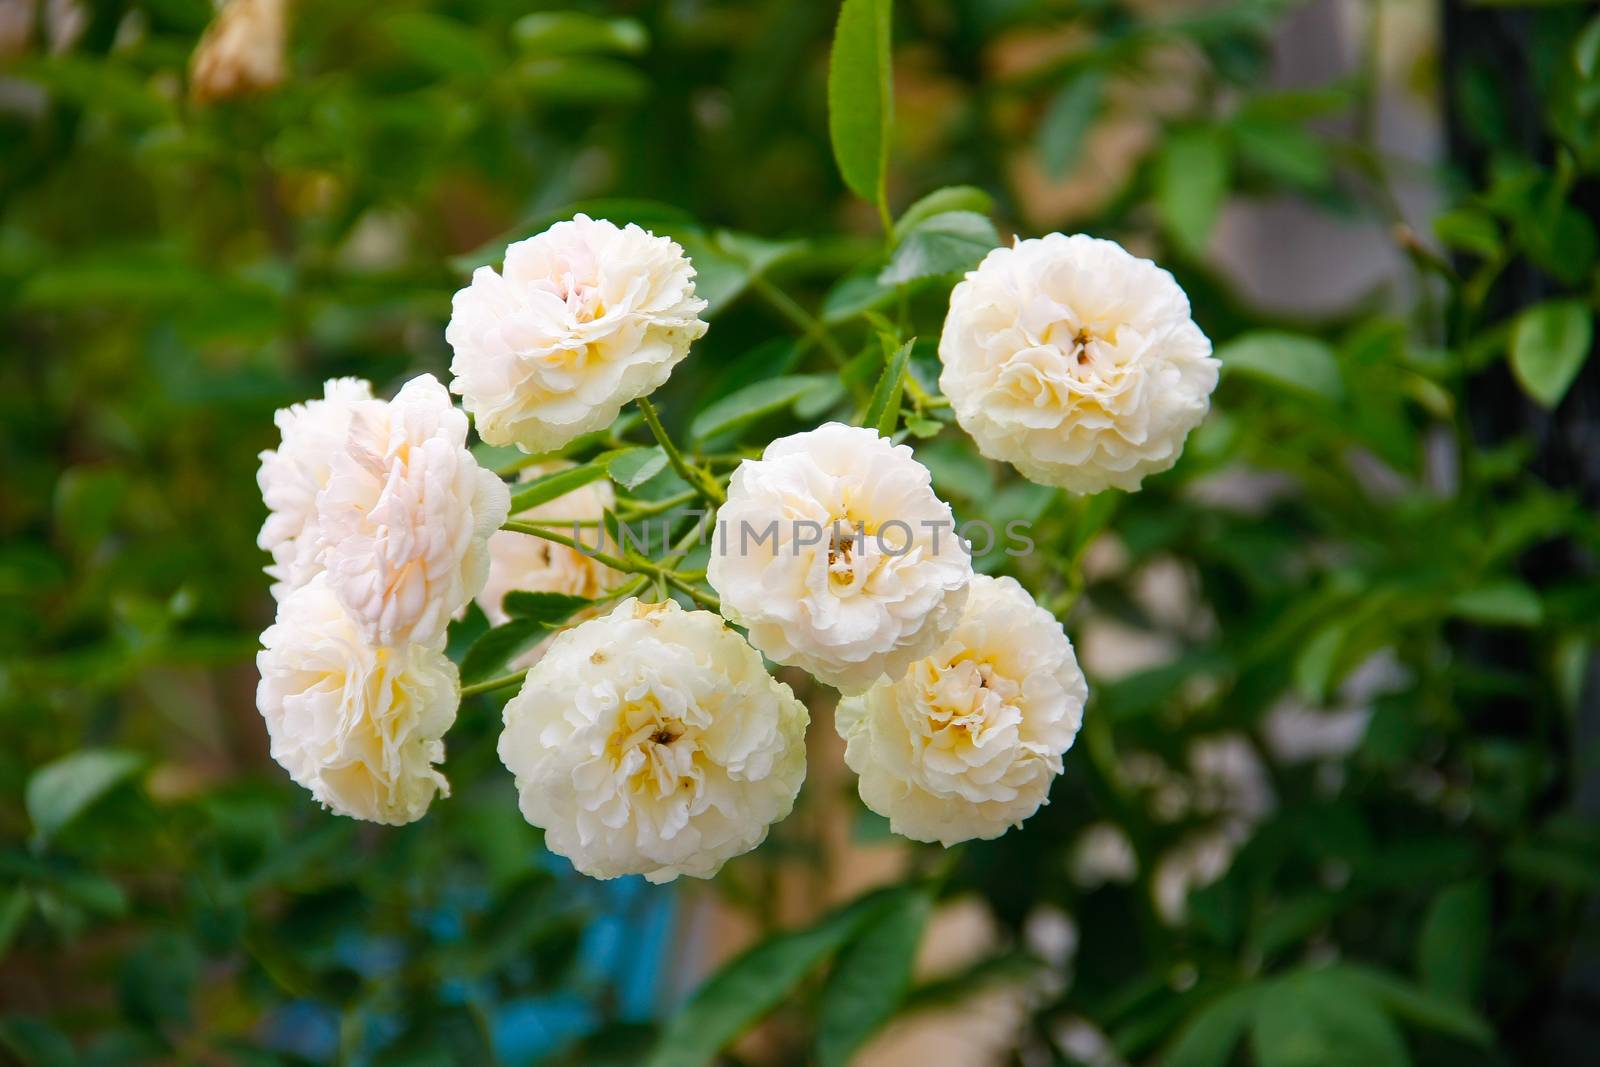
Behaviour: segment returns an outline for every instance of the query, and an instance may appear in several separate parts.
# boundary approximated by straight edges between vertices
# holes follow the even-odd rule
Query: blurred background
[[[897,211],[938,186],[974,185],[993,197],[1000,236],[1080,230],[1115,238],[1176,272],[1227,369],[1180,467],[1137,494],[1070,500],[981,460],[951,427],[916,443],[958,516],[1033,521],[1039,552],[1002,563],[1063,616],[1092,684],[1085,728],[1046,809],[1007,837],[950,854],[897,841],[856,802],[824,693],[812,689],[811,771],[795,816],[711,884],[594,883],[542,850],[493,751],[502,696],[469,700],[448,738],[452,795],[415,826],[391,830],[327,816],[268,759],[251,658],[270,615],[255,456],[276,441],[272,412],[349,373],[389,390],[417,371],[444,372],[450,294],[506,244],[578,209],[671,232],[695,255],[713,326],[660,398],[676,426],[707,403],[800,360],[796,308],[852,343],[863,334],[851,286],[878,253],[876,213],[842,188],[829,150],[825,85],[836,4],[822,0],[645,0],[553,5],[515,0],[0,0],[0,1062],[23,1064],[635,1065],[687,994],[741,947],[936,864],[952,864],[903,1013],[853,1061],[867,1066],[1589,1064],[1600,1047],[1600,796],[1599,371],[1591,365],[1600,153],[1600,25],[1588,4],[1507,5],[1406,0],[905,0],[895,5],[895,122],[889,199]],[[728,1056],[750,1067],[810,1063],[820,979],[809,980]],[[949,283],[912,299],[925,373]]]

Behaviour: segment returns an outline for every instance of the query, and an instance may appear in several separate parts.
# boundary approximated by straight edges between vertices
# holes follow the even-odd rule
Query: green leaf
[[[1502,240],[1498,225],[1489,213],[1470,208],[1459,208],[1441,214],[1434,219],[1433,225],[1435,233],[1442,242],[1451,247],[1473,252],[1484,258],[1491,258],[1501,251]]]
[[[1251,1043],[1257,1067],[1408,1067],[1410,1061],[1400,1032],[1376,1004],[1348,984],[1316,972],[1303,972],[1267,986],[1257,1005],[1251,1033]]]
[[[1293,677],[1296,689],[1306,701],[1319,705],[1325,700],[1332,681],[1339,654],[1343,647],[1348,628],[1344,622],[1335,622],[1323,628],[1301,647],[1294,660]]]
[[[1338,989],[1346,989],[1357,999],[1366,998],[1385,1009],[1388,1013],[1413,1025],[1486,1046],[1493,1042],[1493,1031],[1485,1021],[1469,1008],[1457,1001],[1423,989],[1387,972],[1361,964],[1340,964],[1322,973],[1335,988],[1334,995],[1338,996]]]
[[[1543,620],[1543,605],[1538,593],[1524,583],[1509,578],[1489,583],[1459,594],[1452,598],[1450,606],[1456,615],[1484,624],[1523,627],[1535,627]]]
[[[1242,118],[1233,124],[1231,132],[1240,157],[1260,171],[1287,184],[1309,189],[1325,187],[1332,175],[1332,165],[1323,142],[1295,123],[1257,118]]]
[[[1226,1067],[1232,1060],[1233,1051],[1249,1025],[1261,993],[1261,986],[1249,985],[1229,992],[1211,1001],[1191,1017],[1167,1050],[1162,1060],[1163,1067]]]
[[[892,117],[891,48],[892,0],[843,0],[831,49],[828,85],[829,131],[835,158],[845,185],[859,196],[877,205],[887,220],[886,180]]]
[[[987,216],[993,209],[993,198],[986,192],[974,186],[963,185],[945,187],[935,190],[919,199],[908,208],[895,223],[893,236],[897,244],[914,227],[932,217],[950,212],[965,211]]]
[[[889,355],[883,372],[875,386],[861,424],[876,429],[882,437],[892,437],[898,425],[900,410],[900,399],[903,391],[906,368],[915,342],[913,338],[896,347]]]
[[[16,1016],[0,1020],[0,1046],[24,1067],[71,1067],[82,1062],[71,1042],[58,1031],[42,1021],[27,1017]]]
[[[772,268],[805,252],[808,246],[805,240],[775,241],[729,230],[718,230],[713,239],[720,250],[740,263],[750,277],[759,277],[769,272]]]
[[[649,46],[649,35],[643,24],[633,18],[607,18],[577,11],[551,11],[526,14],[512,25],[512,37],[518,47],[528,52],[543,56],[609,52],[628,55],[642,54]]]
[[[603,457],[592,462],[554,472],[520,485],[511,496],[510,515],[517,516],[533,508],[559,498],[568,493],[607,476],[607,463]]]
[[[1319,400],[1337,401],[1343,396],[1343,384],[1337,359],[1329,345],[1314,338],[1286,332],[1264,330],[1247,333],[1223,345],[1216,353],[1226,372],[1240,374]]]
[[[896,248],[888,264],[877,277],[879,285],[895,286],[924,277],[962,272],[973,267],[1000,242],[992,221],[971,211],[956,211],[933,216],[911,228]]]
[[[388,15],[380,24],[386,38],[420,65],[441,74],[462,76],[477,80],[488,79],[501,65],[500,58],[487,39],[470,26],[455,20],[419,11],[404,11]]]
[[[1157,211],[1169,234],[1180,249],[1191,255],[1202,254],[1227,190],[1230,174],[1229,147],[1222,132],[1213,128],[1191,128],[1172,134],[1157,160],[1155,200]]]
[[[836,325],[875,309],[881,308],[893,301],[899,291],[897,287],[881,284],[878,279],[878,270],[871,269],[845,275],[825,295],[821,310],[822,321],[828,325]]]
[[[607,473],[612,480],[625,489],[633,490],[651,479],[667,466],[667,457],[659,445],[621,450],[613,455],[606,464]]]
[[[1435,895],[1425,914],[1418,942],[1418,971],[1425,988],[1463,1004],[1477,1000],[1481,989],[1490,940],[1491,901],[1488,884],[1480,879],[1448,886]]]
[[[134,775],[145,763],[139,754],[123,750],[96,748],[78,751],[47,764],[35,771],[26,786],[25,804],[35,830],[35,840],[42,843],[49,841],[64,827],[108,792]]]
[[[549,627],[558,627],[566,622],[576,613],[591,605],[593,601],[585,597],[545,591],[526,591],[518,590],[507,593],[503,599],[503,608],[510,617],[537,622]]]
[[[506,672],[509,663],[550,634],[552,629],[536,618],[513,618],[507,622],[488,631],[471,646],[463,658],[460,668],[460,679],[463,684],[470,684],[496,677]],[[507,601],[516,594],[507,594]]]
[[[1543,303],[1525,311],[1516,319],[1511,338],[1511,368],[1523,390],[1538,403],[1548,408],[1558,405],[1582,367],[1590,351],[1593,333],[1593,318],[1586,305],[1576,300],[1562,300]]]
[[[739,429],[761,418],[788,408],[804,397],[833,379],[825,375],[793,375],[777,377],[754,383],[718,400],[701,411],[693,420],[690,431],[692,439],[704,440]]]
[[[1580,77],[1587,81],[1595,79],[1600,72],[1600,15],[1590,20],[1578,36],[1573,52],[1574,67]]]
[[[1102,76],[1098,70],[1084,69],[1068,78],[1056,92],[1041,121],[1036,135],[1041,163],[1047,175],[1056,179],[1066,173],[1077,158],[1082,142],[1098,116],[1102,97]]]
[[[525,61],[514,67],[512,78],[515,86],[539,102],[564,106],[604,106],[633,104],[647,97],[652,88],[648,78],[635,67],[625,62],[598,56],[566,57],[557,56]]]
[[[855,935],[865,923],[875,920],[884,901],[882,894],[872,894],[828,915],[812,928],[772,936],[741,954],[713,975],[666,1025],[646,1067],[706,1067],[717,1053],[749,1026],[784,1000],[805,975]]]
[[[933,906],[933,894],[925,888],[900,890],[883,907],[869,926],[844,949],[823,991],[818,1015],[816,1056],[819,1067],[847,1067],[856,1050],[895,1014],[906,996],[918,947]]]
[[[0,896],[0,962],[3,962],[16,936],[32,909],[32,895],[30,889],[18,884],[8,892]]]

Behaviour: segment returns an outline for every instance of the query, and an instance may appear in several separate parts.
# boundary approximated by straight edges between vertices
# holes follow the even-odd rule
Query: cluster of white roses
[[[727,859],[753,849],[792,808],[805,774],[806,708],[762,659],[803,669],[844,694],[834,718],[864,802],[906,837],[946,844],[1001,835],[1042,806],[1080,725],[1088,690],[1063,627],[1014,580],[978,574],[926,467],[876,431],[832,423],[776,441],[735,471],[717,514],[706,581],[720,595],[721,613],[629,599],[558,634],[534,655],[519,692],[506,704],[498,754],[515,776],[524,817],[546,831],[546,844],[592,876],[711,877]],[[279,618],[263,637],[259,699],[276,759],[322,803],[343,814],[390,823],[412,822],[448,784],[436,768],[461,695],[455,668],[443,653],[445,626],[474,597],[497,624],[506,592],[532,589],[614,600],[620,576],[591,556],[520,533],[498,532],[510,509],[508,487],[466,450],[467,418],[432,377],[421,376],[384,403],[362,381],[329,381],[324,397],[279,413],[282,447],[262,454],[260,484],[270,512],[259,541],[272,555]],[[1170,467],[1205,410],[1218,370],[1172,276],[1109,242],[1055,235],[995,251],[955,289],[940,346],[943,391],[985,455],[1009,461],[1032,479],[1081,491],[1136,487],[1144,475]],[[623,406],[658,388],[705,330],[691,263],[673,241],[581,215],[507,249],[503,273],[483,267],[457,296],[446,336],[454,351],[452,386],[485,441],[543,454],[610,425]],[[547,507],[569,518],[599,518],[615,501],[594,484]]]

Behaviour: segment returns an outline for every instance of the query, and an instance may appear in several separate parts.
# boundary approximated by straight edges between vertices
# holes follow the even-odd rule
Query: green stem
[[[675,472],[689,485],[697,487],[708,500],[720,505],[725,498],[719,485],[690,465],[670,437],[661,422],[656,408],[647,397],[641,397],[636,401],[640,411]]]
[[[848,365],[850,359],[822,322],[807,311],[789,295],[759,275],[751,278],[750,287],[807,336],[820,346],[833,362],[841,369]]]
[[[651,579],[663,581],[684,592],[704,607],[720,612],[720,599],[699,589],[683,576],[676,573],[670,566],[634,559],[625,559],[589,548],[568,535],[526,521],[512,520],[503,524],[502,529],[538,537],[573,549],[616,571],[633,574],[645,579],[640,588]]]
[[[460,695],[463,700],[469,697],[520,684],[528,671],[523,670],[489,679],[461,687]]]

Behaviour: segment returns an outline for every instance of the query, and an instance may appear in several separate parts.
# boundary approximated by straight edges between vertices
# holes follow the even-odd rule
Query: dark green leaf
[[[888,356],[884,370],[875,386],[861,424],[876,429],[881,436],[892,437],[898,424],[905,372],[914,343],[914,338],[896,347]]]
[[[648,481],[666,467],[667,461],[664,451],[658,446],[625,449],[613,455],[606,464],[607,473],[614,482],[626,489],[632,490]]]
[[[643,73],[628,63],[597,56],[555,57],[525,61],[514,68],[512,79],[517,87],[539,102],[564,106],[595,106],[624,105],[644,99],[650,91],[650,83]]]
[[[1287,184],[1312,189],[1324,187],[1332,176],[1332,164],[1323,142],[1296,123],[1248,118],[1239,120],[1232,127],[1234,142],[1241,158],[1262,172]]]
[[[1502,240],[1498,225],[1490,214],[1471,208],[1460,208],[1445,212],[1434,219],[1434,230],[1440,241],[1451,247],[1473,252],[1484,258],[1494,257],[1501,249]]]
[[[938,189],[924,196],[911,205],[895,223],[893,236],[897,244],[915,226],[937,215],[953,212],[963,211],[987,215],[993,210],[993,199],[988,193],[974,186],[951,186]]]
[[[139,754],[122,750],[99,748],[80,750],[40,767],[28,780],[25,799],[26,807],[35,829],[35,841],[48,842],[65,826],[113,788],[130,778],[144,766],[144,759]]]
[[[460,76],[484,80],[501,67],[501,61],[491,43],[472,27],[455,20],[420,11],[403,11],[389,15],[381,21],[383,31],[390,41],[417,63],[440,74]]]
[[[1339,989],[1350,989],[1350,999],[1368,998],[1394,1016],[1417,1026],[1483,1045],[1493,1043],[1493,1031],[1481,1017],[1460,1002],[1421,988],[1386,972],[1360,964],[1342,964],[1323,972],[1336,997]]]
[[[3,962],[16,936],[32,910],[32,897],[30,891],[24,886],[18,885],[0,895],[0,962]]]
[[[831,50],[828,85],[829,130],[835,158],[845,184],[859,196],[879,206],[887,218],[886,183],[892,114],[891,50],[892,0],[843,0]]]
[[[648,32],[639,21],[629,18],[607,18],[577,11],[546,11],[524,15],[512,25],[512,38],[521,49],[540,56],[606,52],[635,55],[645,52],[649,43]]]
[[[59,1032],[42,1021],[26,1017],[16,1016],[0,1020],[0,1046],[24,1067],[73,1067],[81,1061],[71,1042]]]
[[[668,1023],[646,1067],[703,1067],[752,1023],[777,1006],[807,974],[877,916],[885,898],[875,893],[832,913],[811,928],[773,936],[746,951],[713,975]]]
[[[1232,1061],[1233,1051],[1249,1025],[1261,994],[1261,987],[1252,985],[1233,990],[1209,1002],[1191,1017],[1167,1050],[1161,1062],[1166,1067],[1226,1067]]]
[[[1481,989],[1490,938],[1490,896],[1487,882],[1475,880],[1448,886],[1435,895],[1425,914],[1418,944],[1418,971],[1424,985],[1435,993],[1463,1003],[1474,1003]]]
[[[912,227],[906,234],[877,280],[880,285],[895,286],[924,277],[962,272],[973,267],[1000,242],[994,226],[986,217],[967,211],[955,211],[934,216]]]
[[[883,307],[895,299],[898,290],[895,286],[882,284],[878,279],[878,269],[845,275],[825,295],[821,311],[824,323],[834,325],[847,321],[866,312]]]
[[[1158,212],[1169,234],[1181,249],[1191,255],[1202,254],[1226,193],[1230,174],[1229,146],[1222,132],[1212,128],[1191,128],[1172,134],[1157,161],[1155,198]]]
[[[1410,1060],[1401,1034],[1376,1004],[1350,985],[1316,972],[1304,972],[1268,985],[1258,1000],[1250,1040],[1257,1067],[1408,1067]]]
[[[503,599],[503,607],[507,614],[513,618],[538,622],[549,627],[558,627],[566,622],[574,615],[594,603],[585,597],[552,592],[519,590],[507,593]]]
[[[460,672],[462,684],[470,684],[498,676],[506,672],[508,664],[552,632],[550,627],[535,618],[514,618],[509,621],[488,631],[469,648],[461,663]],[[507,594],[507,600],[518,594]]]
[[[905,889],[896,893],[876,914],[874,920],[843,951],[822,994],[817,1026],[817,1060],[821,1067],[846,1067],[857,1049],[894,1014],[903,1001],[910,982],[913,964],[933,903],[932,893],[925,889]]]
[[[1100,109],[1102,92],[1102,76],[1098,70],[1084,69],[1069,77],[1057,91],[1043,117],[1036,135],[1041,162],[1046,173],[1052,177],[1061,177],[1076,160],[1083,140],[1092,127]]]
[[[823,375],[794,375],[776,377],[744,387],[706,407],[694,419],[691,425],[691,436],[698,440],[704,440],[742,428],[761,418],[787,408],[833,379]]]
[[[1528,395],[1546,408],[1558,405],[1588,357],[1593,337],[1593,316],[1586,305],[1576,299],[1542,303],[1524,312],[1516,320],[1511,339],[1511,367],[1516,378]]]
[[[597,460],[592,462],[554,472],[519,485],[511,496],[510,515],[517,516],[533,508],[559,498],[566,494],[607,476],[607,463]]]
[[[1226,372],[1248,376],[1290,391],[1325,401],[1337,401],[1343,396],[1343,384],[1338,362],[1331,348],[1321,340],[1297,334],[1265,330],[1248,333],[1225,344],[1216,353]]]
[[[1451,607],[1455,614],[1483,624],[1525,627],[1537,626],[1543,619],[1543,606],[1538,594],[1533,588],[1519,581],[1507,579],[1489,583],[1457,595],[1451,600]]]

